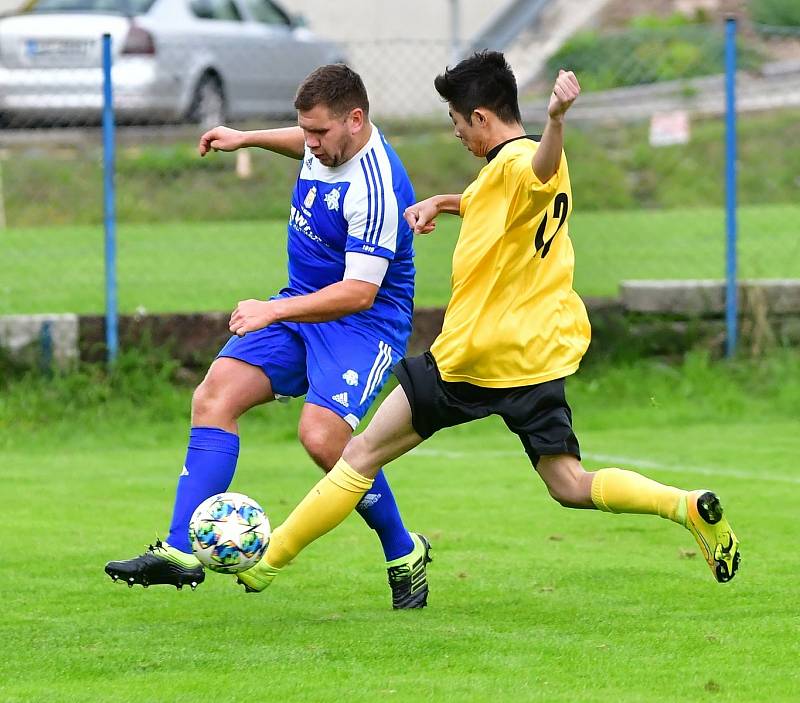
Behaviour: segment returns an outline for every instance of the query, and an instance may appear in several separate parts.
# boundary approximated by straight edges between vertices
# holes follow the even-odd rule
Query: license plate
[[[76,57],[86,56],[89,52],[91,45],[91,41],[81,40],[60,40],[56,39],[50,40],[37,40],[31,39],[26,41],[26,52],[28,56],[33,58],[57,56]]]

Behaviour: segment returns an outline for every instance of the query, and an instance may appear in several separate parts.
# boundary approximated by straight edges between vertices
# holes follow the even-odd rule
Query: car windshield
[[[108,13],[128,15],[137,15],[146,13],[156,0],[36,0],[26,11],[32,13]]]

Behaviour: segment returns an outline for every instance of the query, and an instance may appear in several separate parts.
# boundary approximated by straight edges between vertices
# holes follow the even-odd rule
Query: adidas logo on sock
[[[371,507],[377,503],[381,499],[382,494],[378,493],[367,493],[362,499],[359,503],[357,507],[363,509],[367,509]]]
[[[346,391],[332,396],[332,400],[340,404],[345,407],[349,407],[348,393]]]
[[[183,467],[181,473],[180,472],[179,476],[188,476],[189,474],[189,472],[185,465]]]

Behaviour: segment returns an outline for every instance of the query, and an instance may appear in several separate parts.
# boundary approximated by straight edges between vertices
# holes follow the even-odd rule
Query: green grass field
[[[741,572],[731,584],[716,585],[688,533],[660,518],[565,510],[549,499],[514,437],[493,419],[443,432],[388,469],[409,526],[428,534],[434,545],[429,609],[392,613],[378,544],[356,515],[303,553],[269,591],[248,596],[228,578],[212,574],[197,592],[159,587],[129,589],[111,582],[101,570],[106,560],[131,556],[167,526],[175,481],[183,459],[190,389],[169,385],[166,376],[123,358],[120,375],[109,382],[98,369],[54,380],[32,378],[0,382],[0,440],[6,512],[2,523],[11,529],[0,567],[4,614],[0,627],[0,700],[6,703],[205,700],[370,701],[796,701],[800,689],[796,559],[798,412],[800,357],[787,354],[754,364],[714,365],[694,355],[680,368],[643,364],[613,369],[590,367],[570,382],[570,396],[587,466],[637,467],[659,480],[687,487],[712,487],[722,495],[744,548]],[[277,524],[318,477],[294,438],[296,404],[260,409],[242,423],[243,449],[233,488],[259,498]]]
[[[278,221],[122,225],[118,234],[119,307],[122,312],[145,311],[171,312],[231,309],[240,298],[266,297],[285,283],[285,222]],[[576,288],[584,295],[615,296],[621,279],[723,278],[725,267],[725,234],[723,213],[716,209],[628,211],[581,213],[578,201],[570,230],[576,249]],[[0,314],[47,312],[97,313],[104,309],[103,228],[90,226],[0,230]],[[788,205],[746,206],[740,209],[740,273],[746,277],[795,277],[800,269],[800,238],[796,224],[800,219],[800,207]],[[435,234],[417,239],[417,306],[442,306],[448,301],[450,281],[450,260],[457,233],[458,219],[443,217]]]

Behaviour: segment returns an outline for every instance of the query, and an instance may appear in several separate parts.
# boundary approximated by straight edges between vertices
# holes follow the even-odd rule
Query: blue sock
[[[390,489],[382,469],[375,478],[372,488],[357,505],[356,510],[370,527],[378,533],[387,562],[408,554],[413,550],[414,544],[402,521],[395,499]]]
[[[226,491],[230,485],[235,471],[239,450],[239,437],[222,429],[210,427],[192,427],[190,433],[188,448],[183,470],[178,480],[173,515],[167,542],[173,547],[186,553],[192,553],[188,533],[188,527],[191,516],[199,504],[214,494]]]

